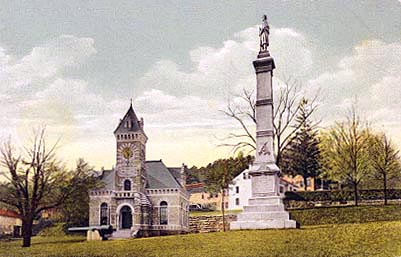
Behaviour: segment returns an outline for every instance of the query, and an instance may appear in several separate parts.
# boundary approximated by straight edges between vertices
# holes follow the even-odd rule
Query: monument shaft
[[[275,162],[273,143],[274,138],[273,121],[273,101],[272,82],[273,70],[275,67],[274,60],[267,52],[259,58],[253,62],[255,69],[257,83],[256,98],[256,145],[255,160],[250,173],[252,177],[252,196],[255,197],[271,196],[279,194],[279,180],[278,176],[280,171]]]

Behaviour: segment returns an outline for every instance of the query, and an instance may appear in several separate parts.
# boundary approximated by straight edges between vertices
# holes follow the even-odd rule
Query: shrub
[[[46,228],[39,232],[38,236],[51,237],[61,237],[66,235],[66,223],[55,223],[53,226]]]
[[[343,190],[334,190],[332,191],[305,191],[297,192],[289,191],[285,193],[285,200],[306,201],[318,202],[321,201],[352,201],[354,196],[353,191]],[[376,189],[374,190],[359,190],[359,200],[384,200],[384,194],[383,190]],[[401,199],[401,189],[389,189],[387,191],[388,199]]]
[[[389,205],[387,206],[360,206],[338,207],[331,207],[297,210],[290,211],[291,219],[295,220],[301,224],[301,226],[306,225],[340,224],[349,223],[360,223],[378,221],[388,221],[401,220],[401,205]]]

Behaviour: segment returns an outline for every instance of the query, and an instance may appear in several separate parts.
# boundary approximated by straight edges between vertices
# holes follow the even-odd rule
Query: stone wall
[[[200,216],[195,216],[189,217],[189,227],[190,233],[203,233],[212,232],[223,231],[223,219],[221,215],[218,216],[214,215],[204,215]],[[226,230],[229,230],[230,225],[229,227],[230,222],[235,221],[237,220],[237,216],[232,214],[230,214],[225,216],[226,220]]]

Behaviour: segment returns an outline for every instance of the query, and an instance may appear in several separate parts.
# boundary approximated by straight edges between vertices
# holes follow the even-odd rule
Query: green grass
[[[294,210],[290,211],[291,218],[299,222],[301,226],[308,225],[338,224],[353,223],[360,223],[378,221],[401,221],[401,205],[389,205],[383,206],[359,206],[337,207],[319,208],[300,210]]]
[[[314,226],[306,226],[301,229],[279,230],[264,230],[220,232],[203,234],[195,234],[138,239],[107,241],[98,241],[86,242],[84,237],[37,237],[33,239],[32,247],[26,250],[20,247],[21,241],[5,242],[0,242],[0,256],[61,256],[105,256],[189,256],[193,257],[202,256],[228,256],[232,257],[239,256],[359,256],[401,256],[401,221],[393,221],[391,222],[375,222],[359,224],[349,224]]]

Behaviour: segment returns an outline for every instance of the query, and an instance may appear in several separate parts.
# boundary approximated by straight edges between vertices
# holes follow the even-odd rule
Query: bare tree
[[[224,143],[220,146],[227,146],[232,147],[233,152],[235,153],[241,150],[248,149],[250,153],[256,149],[256,139],[253,134],[250,128],[251,124],[256,124],[256,104],[253,91],[247,91],[245,88],[243,91],[243,95],[240,96],[240,98],[246,105],[245,109],[238,105],[233,105],[232,103],[228,103],[227,110],[222,110],[223,113],[237,121],[240,125],[243,131],[244,132],[239,134],[235,133],[230,133],[227,137],[222,140],[226,141],[230,141],[234,139],[235,143]]]
[[[290,79],[286,79],[284,86],[280,88],[277,99],[274,103],[273,121],[274,134],[276,163],[280,166],[283,151],[291,141],[296,133],[300,129],[303,124],[295,122],[296,117],[300,110],[300,106],[304,103],[306,112],[306,120],[315,112],[318,106],[316,102],[318,93],[310,100],[300,95],[300,85],[296,80]],[[221,112],[237,121],[241,126],[243,133],[231,133],[222,140],[229,141],[236,141],[233,143],[224,143],[220,146],[231,146],[234,153],[240,150],[248,149],[250,152],[255,150],[256,146],[256,140],[252,132],[250,127],[256,124],[256,103],[253,91],[248,91],[244,89],[243,93],[240,97],[245,107],[238,104],[234,106],[231,102],[226,109]]]
[[[39,129],[34,131],[32,143],[29,147],[24,147],[22,154],[17,154],[10,140],[2,145],[0,149],[0,163],[3,169],[2,176],[7,180],[0,185],[0,202],[4,203],[17,211],[22,220],[23,247],[29,247],[31,243],[33,221],[39,216],[42,211],[57,207],[62,204],[67,197],[74,191],[74,187],[81,184],[80,177],[80,172],[69,172],[56,161],[55,154],[57,143],[49,147],[47,144],[45,136],[45,129]]]

